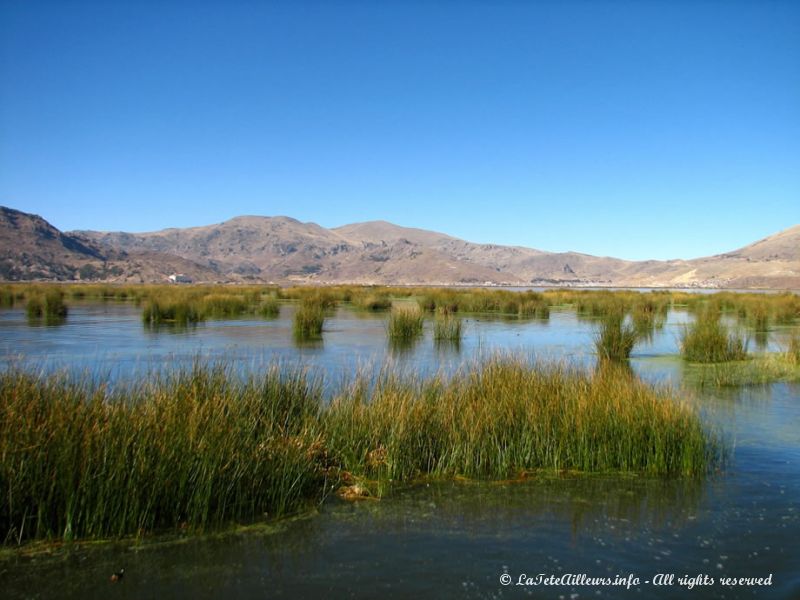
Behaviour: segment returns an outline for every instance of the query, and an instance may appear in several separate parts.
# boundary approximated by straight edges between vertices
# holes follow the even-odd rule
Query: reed
[[[392,307],[392,300],[388,295],[375,293],[362,293],[360,294],[353,295],[351,301],[354,306],[361,309],[373,311],[386,310]]]
[[[0,525],[5,542],[37,538],[65,539],[110,537],[185,526],[197,529],[270,515],[276,516],[297,510],[309,499],[318,501],[326,491],[324,480],[325,455],[316,425],[320,391],[300,374],[270,370],[263,377],[242,382],[224,369],[203,367],[181,372],[111,393],[102,386],[58,376],[41,379],[18,371],[0,374],[0,407],[4,425],[0,434],[0,486],[4,493],[0,506]]]
[[[460,341],[462,336],[462,331],[463,327],[461,318],[458,317],[445,311],[440,311],[436,316],[434,321],[433,334],[434,340],[441,341]]]
[[[296,337],[303,339],[311,339],[321,337],[325,318],[323,304],[324,303],[317,300],[307,298],[301,302],[295,313],[293,323],[293,330]]]
[[[260,298],[257,300],[244,294],[233,294],[213,293],[202,296],[197,303],[196,310],[205,317],[214,318],[222,318],[236,316],[249,312],[254,305],[257,305]]]
[[[0,287],[0,308],[10,308],[14,306],[16,299],[16,295],[13,288],[7,285]]]
[[[625,321],[625,316],[623,312],[619,311],[610,314],[603,318],[600,328],[595,337],[595,347],[598,357],[602,360],[625,360],[629,358],[639,336],[636,326]]]
[[[769,384],[777,382],[795,382],[800,381],[800,364],[791,353],[774,353],[752,357],[747,360],[706,364],[696,364],[687,374],[687,381],[699,387],[727,387]]]
[[[390,339],[396,339],[406,340],[414,338],[422,333],[424,319],[421,310],[417,307],[413,305],[395,306],[390,314],[387,329],[387,333]]]
[[[192,302],[180,301],[165,301],[148,300],[145,305],[142,314],[142,320],[145,325],[154,326],[169,324],[183,326],[201,321],[203,317]]]
[[[747,358],[747,341],[740,336],[730,334],[727,328],[721,321],[719,313],[713,310],[707,309],[698,315],[690,326],[684,328],[681,341],[681,352],[684,358],[690,362],[711,363],[741,360]]]
[[[69,310],[64,302],[63,291],[56,289],[46,289],[41,293],[28,297],[26,305],[26,314],[29,319],[62,319],[66,317]]]
[[[261,301],[256,310],[256,314],[264,318],[277,318],[280,313],[280,305],[277,299],[273,296],[269,296]]]
[[[794,333],[789,339],[785,355],[787,360],[791,363],[800,366],[800,334]]]
[[[334,399],[323,415],[326,438],[345,470],[370,478],[408,480],[424,475],[505,478],[526,470],[632,471],[656,474],[701,475],[718,462],[721,456],[719,442],[703,428],[696,413],[666,390],[657,390],[616,369],[602,369],[591,375],[560,364],[528,365],[515,359],[495,359],[460,374],[446,384],[438,379],[406,381],[386,373],[371,390],[362,381]]]
[[[12,370],[0,373],[0,533],[7,544],[33,539],[103,538],[182,528],[198,530],[294,512],[325,497],[344,478],[410,481],[420,476],[504,478],[528,470],[628,471],[662,475],[701,475],[719,465],[724,451],[717,438],[703,427],[697,414],[670,390],[648,386],[623,369],[607,367],[589,373],[563,364],[529,364],[519,359],[498,357],[469,367],[449,380],[400,378],[387,371],[375,381],[362,375],[324,401],[319,384],[299,372],[272,368],[260,376],[241,380],[229,368],[206,364],[110,388],[64,375],[45,376]]]

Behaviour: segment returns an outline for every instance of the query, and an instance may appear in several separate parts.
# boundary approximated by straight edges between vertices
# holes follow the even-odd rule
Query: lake
[[[7,598],[186,598],[246,597],[259,598],[407,598],[425,596],[441,598],[800,598],[800,384],[779,384],[698,392],[686,383],[684,363],[676,356],[682,324],[691,318],[683,311],[671,311],[664,327],[634,349],[631,364],[636,373],[653,383],[683,386],[685,397],[698,404],[705,420],[724,434],[733,452],[723,472],[700,480],[610,475],[540,477],[516,482],[447,481],[400,487],[379,500],[349,502],[331,497],[315,513],[244,531],[180,539],[172,537],[76,547],[33,557],[16,556],[0,561],[0,587]],[[5,369],[14,364],[46,371],[67,370],[114,382],[201,360],[225,362],[247,375],[275,362],[306,368],[332,390],[357,370],[377,372],[383,368],[420,374],[451,373],[483,357],[505,352],[592,366],[596,324],[566,309],[553,309],[548,320],[467,315],[461,343],[434,343],[428,321],[422,338],[401,348],[386,341],[386,313],[359,312],[342,305],[326,319],[322,342],[298,344],[292,336],[293,303],[283,304],[280,318],[209,321],[184,329],[143,327],[139,308],[123,302],[73,302],[66,322],[56,326],[30,326],[22,309],[0,309],[0,351]],[[771,586],[722,586],[720,577],[771,577]],[[625,578],[632,586],[580,585],[580,574],[590,578]],[[765,349],[778,351],[790,328],[771,331]],[[543,585],[547,577],[569,575],[561,585]],[[124,567],[124,581],[110,584],[109,575]],[[714,585],[693,587],[699,575],[714,579]],[[545,575],[541,585],[514,585],[528,576],[535,583]]]

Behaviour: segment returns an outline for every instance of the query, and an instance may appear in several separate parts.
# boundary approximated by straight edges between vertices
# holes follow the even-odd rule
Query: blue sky
[[[673,1],[495,2],[45,2],[0,0],[0,204],[40,214],[60,228],[140,231],[209,224],[242,214],[285,215],[327,226],[377,219],[449,233],[472,241],[522,245],[553,251],[570,250],[635,259],[693,257],[729,250],[800,222],[800,2]]]

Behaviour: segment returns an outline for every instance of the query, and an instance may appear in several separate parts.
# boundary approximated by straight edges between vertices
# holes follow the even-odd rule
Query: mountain
[[[655,287],[735,287],[800,288],[800,226],[796,226],[742,248],[720,255],[690,260],[652,261],[629,261],[570,252],[554,253],[523,247],[473,243],[441,233],[399,226],[383,221],[357,223],[331,229],[285,217],[240,216],[216,225],[142,233],[79,231],[62,233],[41,218],[4,207],[0,229],[0,276],[5,279],[99,279],[117,281],[164,281],[170,273],[182,272],[197,281],[308,283],[515,285],[555,285]]]
[[[197,278],[212,279],[216,276],[212,270],[202,267],[176,255],[147,251],[129,253],[113,247],[103,245],[79,234],[61,232],[41,217],[6,207],[0,207],[0,280],[12,281],[31,280],[56,280],[161,281],[173,272],[185,272]]]

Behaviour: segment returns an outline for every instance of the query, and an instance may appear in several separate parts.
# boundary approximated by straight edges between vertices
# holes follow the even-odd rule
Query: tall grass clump
[[[361,309],[375,311],[391,309],[392,302],[389,296],[385,294],[375,293],[365,293],[353,296],[351,301],[354,306]]]
[[[293,323],[293,330],[296,337],[304,339],[316,338],[321,337],[325,318],[323,304],[324,303],[307,298],[300,303],[295,313]]]
[[[222,368],[198,367],[112,393],[101,386],[60,376],[42,378],[19,372],[0,373],[0,455],[4,456],[0,466],[0,533],[5,543],[44,538],[63,539],[112,537],[186,526],[196,529],[293,512],[324,495],[326,458],[318,428],[319,390],[300,374],[271,370],[262,377],[243,382]]]
[[[52,289],[47,289],[42,293],[30,296],[27,300],[26,307],[26,314],[29,319],[37,319],[41,318],[50,319],[62,319],[66,317],[68,310],[64,300],[63,294],[60,290]]]
[[[668,390],[656,389],[612,367],[591,374],[560,364],[529,365],[519,360],[498,358],[463,372],[446,382],[436,379],[408,381],[386,373],[370,392],[363,384],[337,396],[323,416],[327,442],[345,470],[370,478],[408,480],[424,475],[504,478],[529,470],[576,470],[588,472],[631,471],[654,474],[703,475],[720,460],[720,447],[715,437],[704,430],[697,413]]]
[[[197,310],[202,315],[213,318],[220,318],[236,316],[243,314],[248,311],[253,302],[252,298],[248,298],[243,295],[216,293],[204,295],[198,302],[199,306]]]
[[[786,359],[793,364],[800,366],[800,334],[794,333],[789,340],[786,351]]]
[[[623,360],[628,359],[639,336],[635,325],[625,322],[625,314],[619,310],[604,317],[595,338],[595,347],[598,357],[604,360]]]
[[[186,301],[168,301],[148,300],[145,305],[142,314],[142,319],[145,325],[150,325],[155,326],[164,324],[185,325],[199,322],[203,317],[194,304]]]
[[[279,316],[280,312],[280,305],[277,299],[273,296],[268,296],[268,297],[260,301],[256,309],[256,314],[264,318],[275,318]]]
[[[454,315],[446,311],[439,311],[436,316],[434,321],[433,334],[434,340],[441,341],[460,341],[462,336],[462,331],[463,327],[461,318]]]
[[[699,313],[692,324],[684,328],[681,343],[681,355],[690,362],[709,363],[743,360],[747,357],[747,341],[740,336],[730,334],[727,328],[721,321],[719,313],[713,310],[706,310]]]
[[[9,308],[14,306],[16,300],[15,295],[14,289],[10,286],[2,286],[0,289],[0,307],[5,308]]]
[[[409,305],[394,307],[389,317],[387,332],[390,339],[401,340],[408,340],[414,338],[422,333],[424,320],[422,312],[417,306]]]

